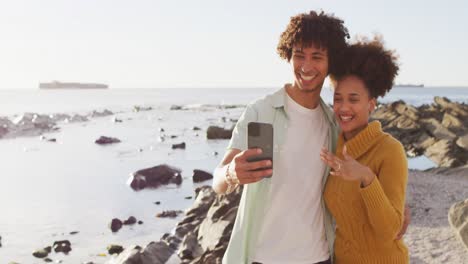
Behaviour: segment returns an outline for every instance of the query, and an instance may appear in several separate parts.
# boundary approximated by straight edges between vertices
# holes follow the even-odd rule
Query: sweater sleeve
[[[368,218],[372,226],[376,233],[387,239],[393,239],[400,230],[403,222],[403,215],[408,174],[407,161],[403,146],[399,142],[392,138],[391,144],[384,145],[383,150],[385,152],[384,157],[376,178],[372,182],[372,183],[364,188],[360,189],[361,195],[367,209]]]

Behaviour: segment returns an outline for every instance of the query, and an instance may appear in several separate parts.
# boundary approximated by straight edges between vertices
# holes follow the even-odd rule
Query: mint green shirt
[[[266,178],[258,182],[244,185],[244,187],[235,222],[228,247],[223,258],[223,264],[248,264],[249,259],[252,255],[258,234],[260,230],[271,187],[271,178]],[[238,121],[234,130],[229,144],[227,149],[232,149],[247,150],[247,126],[249,122],[256,122],[272,123],[274,131],[274,145],[273,160],[278,160],[286,135],[286,131],[288,127],[288,118],[285,110],[286,90],[283,88],[276,92],[248,105]],[[329,125],[328,137],[329,141],[328,149],[333,152],[335,151],[338,132],[337,126],[333,114],[327,105],[320,98],[320,106]],[[334,230],[331,216],[322,197],[321,204],[324,214],[325,233],[331,256],[333,256]],[[327,166],[322,178],[322,195],[324,190],[327,178],[331,169]],[[273,175],[275,170],[275,163],[273,163]]]

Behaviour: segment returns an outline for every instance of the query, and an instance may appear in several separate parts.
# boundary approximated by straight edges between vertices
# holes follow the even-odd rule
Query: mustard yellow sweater
[[[347,181],[337,176],[330,176],[325,189],[324,196],[327,205],[336,221],[335,260],[335,264],[348,264],[370,263],[374,264],[389,263],[409,263],[408,249],[402,240],[394,240],[402,225],[408,170],[406,156],[401,143],[388,134],[384,133],[379,122],[374,120],[366,128],[353,138],[345,142],[342,133],[339,137],[337,147],[337,156],[342,158],[342,150],[345,143],[348,154],[362,164],[369,167],[377,176],[370,185],[362,188],[359,181]]]

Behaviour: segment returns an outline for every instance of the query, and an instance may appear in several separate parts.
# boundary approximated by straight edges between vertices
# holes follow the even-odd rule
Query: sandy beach
[[[466,168],[464,171],[452,174],[451,173],[439,174],[433,172],[413,171],[410,172],[407,190],[407,203],[411,209],[412,220],[404,239],[410,251],[410,262],[415,264],[432,263],[451,263],[455,264],[468,263],[468,251],[457,238],[449,226],[447,214],[450,207],[453,203],[468,198],[468,176]]]

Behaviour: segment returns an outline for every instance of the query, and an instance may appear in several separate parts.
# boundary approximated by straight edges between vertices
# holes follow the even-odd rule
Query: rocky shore
[[[424,155],[436,163],[438,167],[426,172],[410,171],[407,198],[407,203],[411,210],[412,221],[404,238],[410,250],[411,263],[468,263],[468,174],[467,162],[468,158],[468,105],[452,102],[445,98],[435,97],[433,104],[416,107],[409,105],[402,101],[380,105],[371,118],[381,121],[384,130],[401,141],[409,157]],[[161,212],[157,217],[176,217],[180,214],[184,215],[172,231],[146,245],[123,246],[117,245],[108,245],[108,264],[153,263],[219,263],[226,249],[231,233],[242,191],[242,186],[229,195],[216,195],[207,181],[206,186],[198,187],[194,190],[194,204],[183,212],[174,210]],[[0,117],[0,138],[41,135],[58,130],[61,123],[74,122],[84,122],[94,117],[109,116],[115,114],[108,110],[82,115],[42,115],[31,113],[12,118]],[[160,164],[154,167],[141,169],[132,174],[127,183],[134,191],[170,184],[180,185],[183,180],[179,169],[171,164]],[[206,128],[206,140],[230,138],[235,119],[224,117]],[[47,254],[60,245],[66,251],[74,246],[64,241],[56,241],[53,246],[49,246],[36,252],[37,258],[47,259]],[[205,171],[194,168],[192,182],[203,182],[211,179],[212,175]],[[133,224],[138,220],[133,218],[123,221],[116,219],[109,219],[111,230],[117,232],[125,223]],[[96,144],[122,144],[118,138],[102,137],[96,140]],[[195,106],[172,106],[170,111],[193,111]],[[216,111],[220,106],[196,106],[196,111]],[[185,151],[186,145],[190,150],[190,144],[182,143],[172,145],[172,150]],[[164,129],[160,127],[161,141],[178,137],[164,134]],[[205,129],[194,127],[189,129],[201,134]],[[135,107],[134,112],[149,110],[145,108]],[[121,119],[114,117],[114,122],[122,123]],[[237,109],[241,106],[230,106]]]
[[[410,250],[411,263],[468,263],[468,202],[464,201],[468,196],[468,169],[466,165],[468,157],[467,131],[468,117],[468,105],[454,103],[445,98],[436,97],[433,104],[414,107],[401,101],[379,106],[372,117],[381,122],[385,131],[399,139],[403,144],[409,156],[426,155],[440,167],[429,172],[410,171],[407,197],[407,203],[411,210],[412,221],[404,238]],[[173,233],[167,233],[157,242],[153,242],[144,247],[135,246],[127,249],[106,263],[112,264],[129,263],[220,263],[227,246],[237,211],[242,190],[242,186],[229,195],[216,195],[209,185],[195,189],[195,201],[192,207],[186,210],[184,219],[178,223]],[[219,137],[214,134],[215,129],[211,127],[209,138],[227,138],[226,131],[219,128]],[[458,213],[454,213],[455,209],[448,210],[455,205]]]

